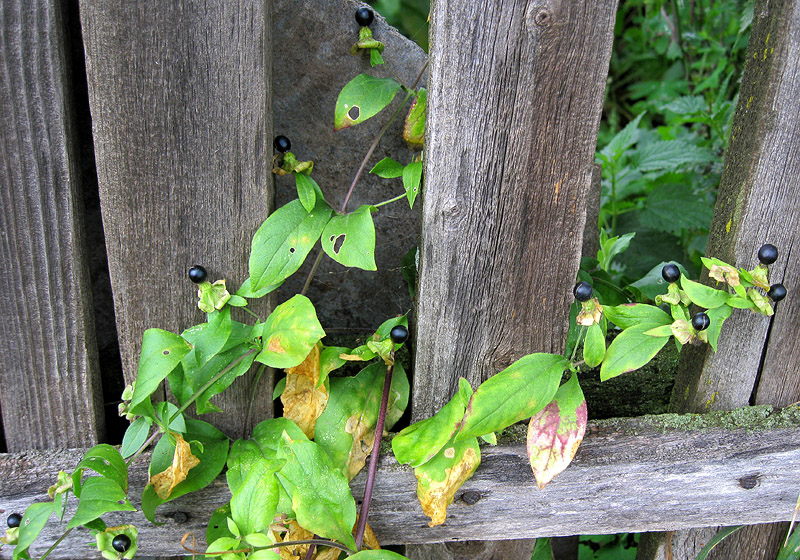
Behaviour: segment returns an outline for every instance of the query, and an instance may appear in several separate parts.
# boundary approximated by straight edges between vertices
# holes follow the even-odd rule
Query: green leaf
[[[67,525],[66,530],[92,521],[109,512],[122,511],[136,511],[129,501],[124,490],[117,483],[110,479],[102,477],[90,477],[83,483],[78,507],[73,517]]]
[[[321,242],[323,250],[335,261],[345,266],[374,271],[376,267],[374,258],[375,252],[375,231],[372,216],[372,212],[376,210],[375,206],[364,205],[352,213],[343,215],[334,215],[325,227],[321,235]]]
[[[365,551],[362,551],[348,557],[348,560],[409,560],[405,557],[392,551],[384,550],[369,550]]]
[[[438,412],[434,416],[415,423],[405,428],[392,439],[392,448],[398,463],[409,464],[413,467],[417,467],[431,460],[454,435],[464,415],[468,402],[472,395],[472,391],[467,382],[466,387],[461,386],[455,396]]]
[[[627,149],[638,141],[639,135],[638,125],[645,114],[644,112],[637,116],[634,120],[630,121],[623,130],[616,134],[605,148],[600,153],[609,161],[617,161]]]
[[[227,303],[229,306],[238,307],[247,307],[247,302],[245,298],[241,296],[237,295],[232,295]]]
[[[672,318],[665,312],[659,308],[652,305],[642,304],[625,304],[617,306],[607,306],[603,308],[603,312],[606,318],[619,327],[624,330],[636,325],[645,324],[654,327],[662,325],[667,325],[672,323]]]
[[[341,91],[336,102],[334,118],[334,130],[337,131],[362,122],[377,114],[390,104],[401,86],[395,79],[383,79],[364,74],[360,74],[351,80]]]
[[[644,209],[640,212],[638,217],[643,223],[647,223],[649,228],[679,236],[683,229],[708,229],[713,213],[713,205],[700,196],[694,193],[692,187],[686,184],[668,184],[657,187],[648,194],[645,200]]]
[[[206,531],[206,542],[211,543],[220,538],[232,538],[233,536],[228,529],[226,521],[231,514],[231,507],[229,503],[214,510],[208,523]]]
[[[302,363],[313,347],[325,334],[318,320],[314,306],[308,298],[299,294],[275,308],[266,321],[263,330],[263,351],[254,359],[269,366],[283,369],[296,366]]]
[[[701,165],[714,162],[717,158],[709,148],[702,148],[683,140],[666,140],[653,142],[638,148],[633,164],[640,171],[674,170],[685,165]]]
[[[209,423],[186,417],[186,432],[184,436],[185,440],[190,443],[191,451],[199,460],[199,464],[189,470],[185,479],[173,488],[167,500],[163,500],[156,495],[151,484],[146,487],[142,497],[142,510],[148,520],[154,522],[155,509],[162,504],[186,494],[206,487],[220,474],[226,463],[229,446],[228,438]],[[151,476],[164,471],[171,465],[175,449],[174,443],[170,442],[168,437],[164,436],[159,441],[152,455],[149,470]]]
[[[33,503],[26,509],[19,527],[18,540],[12,555],[13,560],[28,558],[27,552],[29,548],[40,534],[54,510],[54,502]]]
[[[308,212],[299,200],[294,200],[272,213],[253,236],[249,268],[252,292],[260,293],[263,288],[272,286],[276,288],[287,278],[298,270],[319,238],[332,213],[332,209],[322,200],[317,200],[313,212]]]
[[[331,372],[345,365],[347,362],[339,357],[343,353],[348,353],[351,349],[344,347],[323,347],[320,354],[320,378],[317,384],[318,387],[323,384]]]
[[[537,538],[535,542],[535,546],[531,560],[552,560],[553,554],[551,545],[550,538]]]
[[[630,371],[636,370],[649,362],[663,347],[669,339],[668,337],[656,337],[650,336],[644,333],[657,325],[650,323],[637,324],[627,328],[614,339],[608,349],[600,371],[600,379],[604,381]]]
[[[431,518],[428,526],[432,527],[444,523],[446,519],[447,506],[452,503],[455,493],[473,474],[480,463],[480,448],[476,437],[471,437],[458,441],[452,439],[429,461],[415,468],[414,473],[417,479],[417,494],[424,514]]]
[[[269,526],[276,512],[278,501],[278,483],[271,464],[263,458],[250,466],[247,475],[238,489],[232,494],[231,505],[232,517],[244,535],[261,531]]]
[[[605,354],[605,337],[603,333],[602,328],[599,323],[593,323],[588,329],[584,343],[584,362],[590,367],[596,367],[601,363]]]
[[[148,329],[143,336],[142,348],[135,387],[129,410],[132,414],[141,414],[140,407],[143,403],[149,403],[149,396],[156,391],[159,385],[173,369],[177,367],[185,355],[192,349],[190,344],[180,336],[161,329]]]
[[[692,302],[701,307],[709,310],[724,305],[731,296],[725,291],[715,289],[690,280],[681,274],[681,287]]]
[[[662,326],[655,327],[649,330],[645,331],[645,334],[649,336],[660,337],[668,337],[674,334],[672,330],[672,325],[660,325]]]
[[[144,417],[138,417],[134,422],[129,425],[123,437],[120,453],[122,457],[126,459],[131,456],[143,445],[147,438],[152,424],[152,420]]]
[[[88,450],[77,466],[79,468],[88,468],[116,483],[124,492],[127,492],[128,484],[128,474],[127,467],[119,451],[110,445],[106,444],[99,444]]]
[[[708,542],[701,550],[695,560],[705,560],[708,556],[714,547],[727,537],[745,526],[741,525],[740,526],[724,527],[719,530]],[[789,560],[791,557],[783,557],[780,553],[776,560]]]
[[[208,323],[199,331],[199,335],[195,337],[191,341],[194,347],[193,357],[195,361],[195,367],[202,367],[215,355],[222,350],[231,335],[232,325],[230,313],[230,308],[228,306],[222,310],[210,315]]]
[[[170,402],[159,402],[154,407],[157,417],[156,422],[162,427],[164,432],[168,430],[178,432],[182,434],[186,431],[185,420],[183,414],[178,415],[170,424],[167,429],[166,422],[173,417],[178,410],[177,406]]]
[[[419,194],[422,176],[423,166],[421,160],[407,164],[403,170],[403,182],[407,198],[412,209],[417,195]]]
[[[663,267],[667,264],[675,264],[684,275],[688,274],[685,268],[679,263],[675,261],[669,262],[662,262],[652,268],[645,276],[628,286],[628,288],[634,288],[640,292],[646,299],[654,300],[656,296],[666,294],[668,285],[661,275]]]
[[[307,175],[302,173],[294,173],[298,197],[303,207],[307,212],[311,213],[314,209],[316,202],[316,192],[319,187],[313,179]]]
[[[600,248],[597,254],[597,258],[600,268],[605,271],[609,271],[613,260],[616,256],[625,251],[629,247],[631,240],[636,236],[634,232],[619,236],[609,238],[605,236],[605,231],[601,229],[600,244]]]
[[[800,560],[800,530],[794,530],[785,546],[780,550],[776,560]]]
[[[420,88],[416,95],[405,121],[403,132],[403,137],[410,150],[415,151],[423,150],[426,119],[426,110],[427,90],[424,88]]]
[[[728,305],[723,305],[706,311],[710,321],[710,324],[706,332],[707,332],[708,341],[714,351],[716,352],[721,329],[724,322],[732,313],[732,307]]]
[[[579,384],[577,375],[573,374],[567,382],[560,386],[553,399],[544,409],[530,418],[527,436],[527,451],[535,479],[540,489],[569,466],[584,436],[588,420],[586,400]]]
[[[384,64],[381,54],[379,50],[374,48],[369,50],[370,56],[370,63],[372,67],[379,65]]]
[[[278,288],[283,282],[273,285],[264,287],[254,292],[251,287],[251,279],[248,277],[243,283],[235,295],[251,299],[258,299]]]
[[[550,402],[558,389],[562,374],[569,363],[563,356],[543,353],[526,355],[501,372],[488,379],[479,386],[472,397],[461,428],[457,436],[457,440],[499,431],[538,412]]]
[[[402,164],[388,157],[386,157],[377,163],[370,172],[384,178],[394,178],[401,177],[403,173],[404,167]]]
[[[321,447],[313,442],[305,440],[294,440],[280,447],[280,451],[287,462],[277,474],[279,480],[291,497],[297,521],[304,528],[323,537],[338,540],[352,549],[356,548],[351,532],[356,520],[356,507],[346,478],[331,462],[329,457]]]
[[[316,422],[314,439],[329,455],[334,465],[339,466],[349,481],[362,469],[373,444],[386,370],[386,366],[380,361],[366,367],[354,377],[331,378],[328,402],[325,409]],[[387,410],[385,429],[389,431],[402,415],[408,403],[410,389],[406,374],[401,364],[397,362],[394,367]]]

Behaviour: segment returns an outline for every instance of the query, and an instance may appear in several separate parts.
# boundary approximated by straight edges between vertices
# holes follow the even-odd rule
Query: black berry
[[[16,528],[20,526],[22,520],[22,516],[18,513],[13,513],[8,516],[7,520],[7,524],[9,528]]]
[[[665,265],[662,269],[662,278],[666,281],[670,283],[675,283],[680,277],[680,271],[678,267],[674,264],[669,263]]]
[[[692,326],[695,330],[700,331],[707,329],[710,325],[710,319],[706,313],[701,312],[694,315],[691,320]]]
[[[582,302],[588,301],[593,295],[593,288],[587,281],[582,281],[574,286],[573,292],[575,299]]]
[[[778,256],[778,250],[774,245],[770,244],[765,244],[761,246],[758,252],[758,257],[760,262],[765,265],[769,265],[773,263],[777,260]]]
[[[767,294],[769,298],[776,302],[780,301],[786,297],[787,291],[783,284],[777,283],[771,286]]]
[[[291,144],[290,140],[286,137],[282,135],[279,135],[275,137],[273,145],[274,145],[274,148],[277,152],[284,153],[288,152],[291,148]]]
[[[198,265],[194,265],[189,271],[189,279],[193,282],[198,284],[204,282],[207,277],[207,272],[204,267]]]
[[[363,27],[368,26],[373,22],[374,18],[374,14],[372,10],[366,7],[361,7],[356,11],[355,16],[356,21],[359,25]]]
[[[404,342],[408,339],[409,333],[407,327],[400,325],[396,325],[390,332],[390,337],[393,342],[399,344]]]
[[[130,548],[131,544],[131,538],[124,534],[118,534],[112,541],[112,546],[115,551],[122,553],[126,552]]]

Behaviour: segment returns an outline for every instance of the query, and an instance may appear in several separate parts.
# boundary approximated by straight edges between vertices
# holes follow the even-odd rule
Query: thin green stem
[[[55,541],[51,547],[44,553],[40,560],[44,560],[67,536],[71,532],[73,528],[70,528],[65,531],[59,539]]]
[[[160,433],[157,429],[140,447],[126,462],[126,466],[129,466],[140,454],[144,452],[151,443],[159,436]]]
[[[689,60],[683,44],[681,19],[676,0],[671,0],[671,5],[675,20],[676,38],[678,46],[682,56],[682,60],[684,71],[685,79],[687,83],[687,87],[691,90],[690,77],[690,62]]]
[[[300,293],[301,295],[305,295],[307,291],[319,265],[324,255],[324,250],[320,249],[316,258],[316,259]]]
[[[616,168],[616,162],[613,162],[611,169],[611,212],[612,216],[611,223],[611,231],[609,236],[611,237],[615,236],[617,224],[617,191]]]
[[[258,547],[260,549],[269,549],[308,544],[308,545],[325,546],[338,549],[344,551],[349,556],[351,556],[357,552],[351,549],[346,546],[330,540],[324,539],[307,539],[305,540],[289,541],[277,543],[268,546]]]
[[[257,319],[259,322],[260,320],[260,318],[257,314],[250,310],[245,306],[243,307],[238,308],[241,309]]]
[[[572,364],[575,357],[578,348],[587,331],[587,327],[582,325],[580,331],[574,347],[573,348],[572,353],[568,361]]]
[[[404,198],[406,198],[406,193],[403,193],[393,198],[379,203],[374,205],[373,206],[377,208],[378,207],[390,204],[390,203],[395,202]]]

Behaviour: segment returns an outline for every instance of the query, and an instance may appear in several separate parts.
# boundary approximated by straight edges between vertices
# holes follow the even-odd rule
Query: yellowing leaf
[[[572,378],[559,388],[553,400],[541,411],[531,418],[527,437],[527,451],[536,482],[541,489],[570,464],[585,434],[587,423],[587,404],[575,374]]]
[[[433,459],[415,469],[415,475],[418,480],[417,495],[425,515],[431,518],[428,526],[432,527],[443,524],[446,520],[447,506],[452,503],[455,493],[465,481],[469,479],[480,464],[480,451],[476,436],[457,442],[450,440]]]
[[[375,435],[374,427],[369,425],[365,420],[363,414],[351,416],[347,421],[345,425],[345,431],[353,436],[353,444],[348,458],[346,475],[350,481],[365,466],[366,458],[371,452],[374,443]]]
[[[165,470],[151,477],[149,483],[153,486],[156,493],[161,500],[167,500],[175,486],[186,479],[188,471],[200,463],[199,459],[191,453],[190,445],[186,442],[180,434],[174,433],[176,444],[172,465]]]
[[[286,369],[286,386],[281,395],[281,401],[284,407],[284,417],[294,421],[303,431],[307,437],[313,438],[317,418],[321,415],[325,408],[328,400],[328,393],[324,384],[317,386],[320,374],[320,344],[316,344],[303,362],[298,366]]]
[[[313,533],[304,529],[296,521],[292,520],[288,522],[288,531],[283,536],[280,542],[285,542],[301,540],[307,540],[313,538]],[[279,548],[281,560],[296,560],[299,558],[305,558],[308,551],[309,545],[293,545]]]

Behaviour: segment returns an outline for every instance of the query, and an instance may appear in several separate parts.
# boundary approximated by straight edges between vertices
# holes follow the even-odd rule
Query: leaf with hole
[[[282,369],[296,366],[303,362],[309,353],[325,334],[318,320],[314,306],[308,298],[302,295],[298,294],[274,309],[264,324],[262,333],[263,349],[255,359],[259,362],[268,366]]]
[[[192,348],[190,344],[180,336],[161,329],[148,329],[143,336],[142,348],[134,392],[129,409],[132,414],[141,414],[150,409],[150,395],[155,392],[160,384],[174,368],[178,366],[183,358]]]
[[[78,507],[73,517],[65,528],[70,529],[92,521],[106,513],[118,511],[136,511],[128,499],[124,490],[113,480],[103,477],[90,477],[83,483]]]
[[[105,477],[113,481],[125,492],[127,492],[128,484],[128,474],[127,467],[122,457],[117,449],[107,444],[99,444],[88,450],[80,462],[78,463],[77,468],[88,468]]]
[[[277,287],[287,278],[298,270],[319,238],[332,213],[332,209],[318,197],[312,213],[307,211],[300,200],[294,200],[272,213],[257,231],[253,238],[249,267],[251,285],[250,290],[255,293],[261,293],[262,289],[271,286]]]
[[[343,215],[338,214],[332,217],[323,230],[321,237],[322,248],[333,260],[345,266],[358,268],[372,271],[376,270],[375,257],[375,230],[372,215],[376,208],[365,204],[352,213]]]
[[[29,558],[28,549],[32,545],[43,529],[54,510],[54,502],[33,503],[28,507],[23,515],[19,528],[18,539],[12,555],[13,560],[25,559]]]
[[[351,80],[341,91],[336,102],[334,118],[334,130],[338,131],[363,122],[381,111],[392,102],[401,86],[398,82],[393,79],[378,78],[365,74],[360,74]]]

